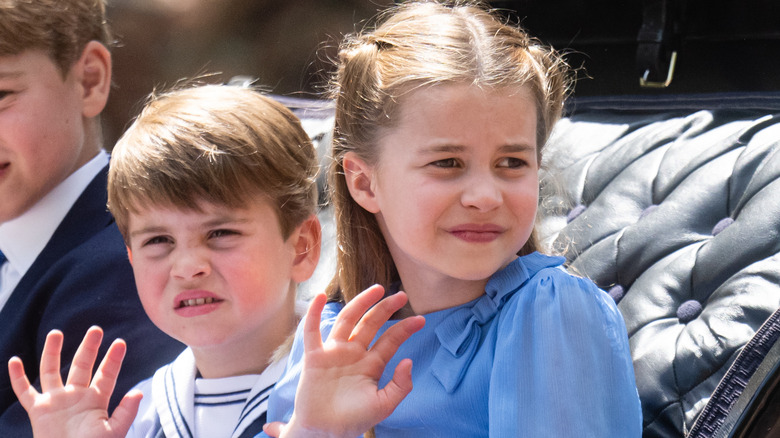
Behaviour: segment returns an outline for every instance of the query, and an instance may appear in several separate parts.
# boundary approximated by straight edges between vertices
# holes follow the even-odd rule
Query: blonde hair
[[[265,196],[275,206],[284,239],[317,209],[316,177],[318,169],[317,157],[311,142],[296,116],[283,105],[255,90],[236,86],[216,85],[202,85],[153,95],[140,114],[113,149],[108,180],[108,204],[119,228],[127,240],[128,216],[146,207],[163,205],[197,210],[199,200],[235,208],[243,206],[257,195]]]
[[[0,56],[12,56],[31,49],[42,50],[48,54],[58,67],[64,76],[70,68],[80,57],[84,48],[88,42],[95,40],[110,48],[113,44],[111,33],[105,15],[105,0],[0,0]]]
[[[376,29],[348,36],[340,47],[338,67],[331,85],[336,111],[332,163],[329,172],[329,188],[336,218],[338,240],[337,271],[328,289],[330,300],[348,300],[373,283],[387,285],[399,280],[397,271],[374,215],[361,208],[351,197],[347,188],[342,164],[343,156],[351,150],[372,166],[378,161],[377,135],[383,129],[392,128],[399,105],[404,104],[403,95],[418,88],[439,84],[465,83],[487,88],[524,87],[531,91],[537,105],[537,148],[540,163],[542,148],[561,113],[570,82],[568,67],[560,55],[531,37],[520,27],[508,23],[481,3],[472,1],[413,1],[394,6],[381,15]],[[519,253],[528,254],[539,248],[535,232]]]

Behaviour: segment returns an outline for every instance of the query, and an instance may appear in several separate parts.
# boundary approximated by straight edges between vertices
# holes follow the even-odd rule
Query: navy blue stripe
[[[222,402],[199,402],[197,401],[193,404],[196,406],[222,406],[240,404],[244,405],[245,399],[241,399],[239,400],[230,401]]]
[[[260,410],[259,406],[268,401],[269,397],[267,394],[264,398],[258,400],[250,406],[249,405],[245,406],[245,413],[242,414],[237,425],[242,424],[244,420],[252,414]],[[265,416],[267,411],[267,407],[262,411],[262,415]]]
[[[262,427],[266,422],[267,419],[265,411],[247,427],[239,437],[240,438],[250,438],[254,437],[262,431]]]
[[[248,416],[261,404],[269,399],[268,394],[266,396],[260,399],[255,399],[251,405],[249,404],[246,405],[242,414],[239,420],[239,424],[241,422]]]
[[[264,401],[268,399],[268,394],[275,384],[273,384],[266,387],[253,397],[247,401],[246,405],[240,416],[238,424],[240,424],[253,409],[258,405]],[[258,401],[257,400],[262,397],[264,397]]]
[[[251,390],[252,389],[245,389],[247,390],[242,390],[238,391],[221,393],[199,393],[195,394],[195,397],[215,397],[228,396],[244,394],[248,394]]]
[[[167,383],[165,386],[166,396],[168,400],[168,406],[172,416],[174,420],[174,424],[177,430],[177,432],[181,437],[182,432],[179,426],[173,411],[172,409],[171,396],[169,391]],[[180,405],[174,397],[174,403],[176,402],[177,409],[180,417],[185,427],[186,431],[188,437],[193,438],[193,435],[180,409]],[[170,377],[165,381],[169,380],[172,387],[173,394],[175,398],[176,390],[176,385],[175,381],[172,376],[172,367],[168,367],[166,374],[166,377]]]

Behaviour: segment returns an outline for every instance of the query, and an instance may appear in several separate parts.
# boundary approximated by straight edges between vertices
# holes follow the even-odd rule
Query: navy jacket
[[[93,325],[101,326],[105,333],[99,361],[112,341],[119,336],[127,341],[128,351],[111,403],[112,409],[127,391],[140,381],[151,376],[157,368],[174,360],[185,347],[157,329],[146,316],[136,292],[133,274],[122,237],[106,207],[107,165],[93,180],[69,211],[42,252],[14,290],[0,314],[0,357],[4,362],[0,369],[0,437],[32,437],[28,416],[14,396],[5,362],[15,355],[22,358],[28,376],[38,389],[38,369],[45,338],[49,331],[56,328],[65,334],[62,358],[64,380],[73,355],[87,329]]]

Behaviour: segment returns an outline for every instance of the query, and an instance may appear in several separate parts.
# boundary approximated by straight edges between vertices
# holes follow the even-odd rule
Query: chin
[[[454,276],[460,280],[473,281],[485,280],[491,277],[491,276],[505,267],[518,257],[514,254],[509,260],[495,260],[491,262],[481,263],[477,264],[470,261],[462,264],[453,270],[458,273]]]
[[[452,277],[458,280],[465,281],[485,281],[488,279],[496,272],[501,268],[499,267],[486,267],[483,269],[476,269],[472,266],[471,266],[464,269],[460,269],[453,273]]]

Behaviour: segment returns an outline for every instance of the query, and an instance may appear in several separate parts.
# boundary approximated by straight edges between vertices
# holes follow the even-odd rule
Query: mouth
[[[492,224],[465,224],[454,227],[449,230],[449,233],[458,238],[467,242],[480,243],[490,242],[496,239],[504,233],[506,229],[500,226]]]
[[[204,298],[199,298],[180,300],[175,308],[177,309],[200,306],[219,302],[222,301],[212,297],[206,297]]]
[[[189,309],[212,305],[220,303],[225,300],[220,299],[217,295],[207,290],[192,289],[190,290],[183,291],[174,298],[173,303],[174,310]]]

